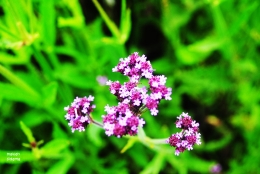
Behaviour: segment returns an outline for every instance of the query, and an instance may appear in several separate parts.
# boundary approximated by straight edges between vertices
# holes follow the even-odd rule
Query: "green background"
[[[260,63],[260,2],[251,0],[156,0],[108,1],[44,0],[0,0],[0,7],[0,173],[60,173],[99,173],[110,174],[139,173],[143,174],[156,173],[210,173],[211,168],[218,163],[222,166],[222,173],[250,173],[254,174],[259,173],[260,155],[259,151],[260,143],[259,137],[260,133],[260,75],[259,71]],[[95,96],[93,118],[101,122],[101,116],[105,114],[104,107],[108,104],[112,106],[117,104],[116,98],[109,92],[109,87],[98,84],[97,76],[106,76],[109,80],[128,80],[119,73],[113,73],[112,69],[120,60],[134,52],[146,55],[151,62],[156,74],[164,74],[167,78],[167,86],[172,88],[172,100],[160,102],[158,117],[151,116],[148,112],[143,115],[146,122],[144,129],[146,136],[153,138],[166,138],[178,131],[175,127],[176,117],[186,111],[199,123],[202,136],[202,146],[195,145],[194,150],[185,152],[178,156],[174,156],[174,148],[166,145],[145,144],[141,141],[144,131],[139,137],[125,138],[107,137],[103,130],[93,125],[88,126],[85,131],[72,133],[64,116],[64,107],[69,105],[77,95],[81,97],[91,95]],[[7,153],[19,153],[19,161],[7,161]],[[38,142],[37,146],[31,142]]]

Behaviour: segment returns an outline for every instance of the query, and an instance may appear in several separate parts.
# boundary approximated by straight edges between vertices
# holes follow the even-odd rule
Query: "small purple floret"
[[[117,81],[113,82],[109,80],[106,84],[110,86],[110,92],[117,97],[118,101],[120,102],[129,104],[131,109],[136,113],[144,106],[149,109],[152,115],[157,115],[159,111],[158,110],[158,105],[161,99],[172,100],[170,96],[172,92],[171,88],[167,88],[165,85],[167,78],[163,75],[153,75],[153,71],[154,71],[150,62],[146,60],[146,55],[139,56],[137,52],[136,52],[124,59],[121,58],[117,66],[113,68],[113,72],[119,72],[124,75],[129,77],[130,81],[126,82],[122,85]],[[147,87],[140,87],[140,81],[142,78],[147,79],[149,86]]]
[[[76,97],[70,106],[65,107],[64,110],[68,112],[67,113],[65,116],[66,120],[70,121],[69,122],[68,125],[71,126],[73,132],[76,130],[80,131],[85,131],[85,127],[90,123],[92,122],[90,115],[91,111],[92,113],[95,106],[90,104],[94,99],[94,97],[90,95],[89,97],[84,97],[82,98]]]
[[[138,117],[132,110],[129,106],[128,104],[123,103],[119,103],[118,106],[114,106],[112,107],[106,106],[105,109],[107,113],[107,115],[102,116],[103,118],[104,127],[106,135],[110,136],[114,135],[119,138],[125,135],[136,135],[138,131],[138,126],[142,127],[145,123],[143,119]]]
[[[118,101],[119,101],[118,106],[110,107],[108,105],[105,109],[108,115],[103,116],[103,120],[105,132],[108,136],[114,135],[118,137],[122,137],[124,135],[136,135],[138,130],[138,126],[142,127],[146,122],[140,117],[146,108],[150,111],[151,115],[155,116],[159,113],[158,106],[161,99],[171,100],[171,88],[167,88],[165,85],[167,77],[163,76],[153,75],[153,71],[154,71],[150,62],[145,59],[147,59],[145,55],[139,56],[137,51],[126,58],[121,58],[117,66],[112,69],[113,72],[119,72],[124,75],[129,77],[129,81],[122,84],[118,81],[113,82],[109,80],[106,84],[110,86],[110,92],[117,97]],[[148,79],[148,86],[141,86],[142,84],[140,82],[141,79]]]
[[[165,142],[176,148],[175,151],[175,155],[177,155],[177,156],[182,152],[186,150],[192,150],[195,144],[200,145],[201,143],[200,138],[201,140],[201,135],[202,134],[198,133],[198,129],[199,123],[197,123],[187,114],[189,113],[182,113],[178,118],[177,116],[178,120],[176,122],[176,126],[177,128],[181,128],[182,130],[181,132],[174,134],[171,135]]]

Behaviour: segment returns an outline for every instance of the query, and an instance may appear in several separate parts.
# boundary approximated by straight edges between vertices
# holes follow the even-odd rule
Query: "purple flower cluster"
[[[64,108],[65,112],[66,110],[67,112],[65,116],[66,120],[70,121],[69,122],[68,125],[71,126],[73,132],[76,130],[80,131],[85,131],[85,127],[90,123],[93,121],[92,120],[90,116],[90,113],[94,111],[93,110],[95,107],[95,105],[91,105],[91,103],[94,99],[94,97],[90,95],[88,98],[86,97],[81,98],[77,97],[74,100],[71,104],[71,105]]]
[[[118,102],[118,106],[111,106],[107,105],[105,108],[106,114],[102,116],[103,124],[99,123],[92,119],[90,115],[95,107],[96,106],[90,103],[94,101],[94,96],[83,97],[83,98],[76,97],[70,106],[65,107],[64,110],[67,112],[65,116],[66,119],[73,132],[76,130],[80,131],[85,131],[85,128],[91,123],[101,127],[105,130],[105,134],[109,136],[115,136],[119,138],[126,135],[132,136],[138,134],[138,127],[142,127],[145,123],[144,119],[140,117],[144,111],[149,110],[152,116],[156,116],[158,113],[158,105],[162,99],[171,100],[172,89],[165,86],[167,78],[163,75],[154,75],[154,70],[145,55],[139,56],[137,51],[126,58],[121,58],[117,66],[112,69],[113,72],[119,72],[130,79],[122,84],[118,81],[110,81],[104,76],[98,76],[97,79],[100,85],[108,85],[112,94],[116,96]],[[200,134],[198,131],[199,123],[196,123],[187,113],[183,113],[177,118],[176,127],[182,129],[180,133],[172,134],[166,141],[171,146],[175,147],[175,156],[186,150],[192,150],[195,144],[201,144],[200,138]],[[144,86],[142,79],[148,80]],[[218,171],[217,166],[211,170],[214,171]],[[162,140],[165,143],[165,139]]]
[[[114,72],[119,72],[124,75],[130,77],[130,81],[136,83],[138,83],[141,77],[146,77],[144,78],[150,79],[153,75],[153,70],[150,61],[147,61],[145,55],[143,55],[140,57],[137,52],[136,52],[124,59],[121,58],[119,63],[116,67],[111,70]]]
[[[146,107],[154,116],[158,114],[158,105],[161,99],[171,100],[170,96],[172,91],[171,88],[167,88],[165,85],[166,81],[166,77],[162,75],[153,75],[153,69],[151,65],[150,61],[147,61],[145,55],[139,56],[137,52],[136,52],[124,59],[121,58],[119,63],[116,67],[111,70],[114,72],[119,72],[125,76],[129,77],[129,81],[122,84],[118,81],[113,82],[109,80],[106,84],[110,86],[110,92],[117,97],[118,101],[119,101],[118,106],[112,107],[106,107],[107,115],[103,116],[104,129],[105,129],[108,136],[114,135],[118,137],[129,134],[130,135],[137,135],[137,126],[143,126],[144,120],[139,118]],[[145,86],[139,87],[141,78],[148,79],[148,83],[149,85],[148,90]]]
[[[107,113],[107,115],[103,117],[104,126],[105,132],[108,136],[114,135],[120,138],[121,136],[129,134],[130,135],[136,135],[138,126],[142,127],[145,123],[145,121],[141,118],[140,118],[134,113],[130,109],[128,104],[123,103],[119,103],[119,105],[117,106],[112,107],[106,106],[105,109]]]
[[[120,59],[119,63],[114,69],[113,67],[113,72],[119,72],[124,75],[129,77],[131,81],[126,82],[122,85],[117,81],[113,82],[109,80],[106,84],[110,86],[110,92],[116,96],[120,102],[125,103],[130,105],[130,108],[134,109],[135,114],[141,107],[145,106],[149,109],[152,115],[157,115],[158,111],[158,105],[161,99],[171,100],[170,94],[171,96],[172,89],[165,86],[166,80],[167,78],[163,75],[153,75],[153,69],[151,65],[150,61],[147,61],[145,55],[139,56],[137,52],[136,52],[124,59]],[[149,80],[149,88],[143,87],[139,87],[139,82],[142,77]]]
[[[201,144],[200,138],[200,133],[198,133],[198,131],[199,123],[195,123],[197,122],[193,120],[192,119],[188,114],[189,113],[182,113],[178,118],[177,116],[176,126],[177,128],[181,128],[182,130],[181,132],[174,134],[171,135],[166,141],[166,143],[168,143],[172,146],[176,148],[175,151],[175,155],[179,155],[179,153],[184,151],[187,150],[192,150],[194,144]]]

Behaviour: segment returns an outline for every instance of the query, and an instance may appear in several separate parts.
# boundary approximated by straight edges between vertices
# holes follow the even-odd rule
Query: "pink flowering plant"
[[[66,112],[65,119],[69,121],[68,125],[72,128],[72,132],[77,131],[85,131],[85,129],[89,124],[93,124],[103,128],[107,136],[115,136],[119,138],[126,136],[134,136],[138,134],[138,131],[142,131],[143,126],[146,124],[145,120],[142,116],[145,111],[149,111],[152,116],[157,116],[159,112],[158,106],[161,100],[171,100],[172,89],[165,86],[167,78],[163,75],[155,75],[151,63],[147,59],[145,55],[139,56],[137,51],[126,58],[120,60],[117,66],[112,69],[113,72],[118,72],[127,77],[130,80],[122,84],[118,81],[114,81],[108,80],[105,84],[109,86],[110,93],[117,97],[118,103],[116,106],[105,105],[105,110],[106,114],[102,116],[103,123],[100,123],[94,120],[91,115],[95,106],[92,102],[94,101],[94,97],[90,95],[82,98],[76,97],[70,106],[65,107]],[[156,144],[168,144],[173,147],[175,147],[175,156],[186,150],[192,150],[195,144],[201,145],[199,129],[199,124],[195,121],[186,113],[182,113],[177,119],[175,127],[181,129],[181,131],[172,135],[168,138],[152,141]],[[147,86],[143,85],[140,81],[144,79],[148,81]],[[153,140],[149,138],[150,142]]]

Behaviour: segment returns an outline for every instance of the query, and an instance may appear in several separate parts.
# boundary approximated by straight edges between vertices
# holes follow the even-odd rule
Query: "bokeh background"
[[[155,173],[212,173],[257,174],[260,170],[260,142],[259,138],[260,132],[260,75],[259,71],[260,63],[260,2],[250,0],[100,0],[0,0],[0,173],[56,173],[90,173],[115,174],[140,173],[144,174]],[[112,68],[116,66],[120,58],[126,57],[133,52],[146,55],[151,62],[156,74],[163,74],[167,77],[167,86],[172,87],[173,92],[171,101],[161,101],[158,116],[154,117],[147,113],[143,115],[146,122],[144,129],[146,135],[152,138],[166,138],[177,131],[175,127],[176,116],[186,111],[199,123],[202,136],[202,145],[196,145],[194,150],[183,153],[177,157],[172,147],[172,153],[165,153],[166,145],[158,149],[151,146],[145,146],[140,142],[123,138],[107,137],[102,129],[91,125],[83,132],[72,133],[64,118],[65,112],[63,108],[71,103],[76,96],[80,97],[94,95],[96,108],[92,117],[101,122],[101,115],[105,114],[104,105],[117,105],[116,99],[109,91],[108,87],[99,82],[100,77],[122,81],[127,80],[120,73],[112,73]],[[8,153],[19,153],[20,162],[7,160]],[[126,151],[121,153],[127,143]]]

